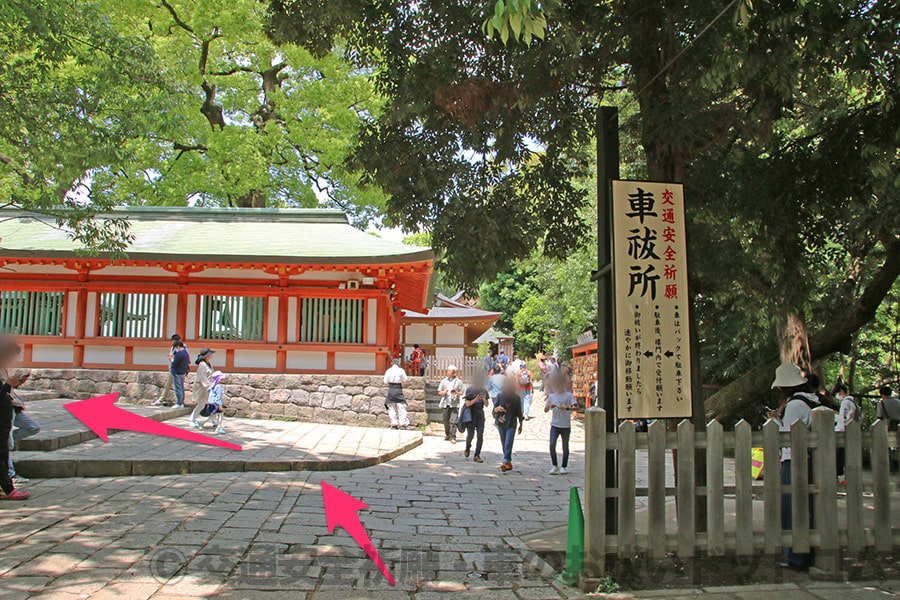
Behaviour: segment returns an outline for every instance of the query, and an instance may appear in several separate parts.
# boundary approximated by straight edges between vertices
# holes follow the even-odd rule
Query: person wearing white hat
[[[779,410],[770,412],[768,416],[778,423],[780,432],[790,432],[791,426],[800,421],[807,427],[811,426],[813,408],[820,406],[818,397],[809,391],[808,380],[798,366],[786,363],[778,366],[771,389],[778,389],[783,395],[783,400]],[[790,548],[784,548],[784,561],[778,564],[783,568],[802,570],[808,569],[812,562],[812,553],[796,553]],[[781,513],[782,530],[790,531],[792,527],[792,493],[782,494]],[[783,486],[791,484],[791,449],[788,447],[781,450],[781,482]],[[813,529],[813,517],[812,494],[809,499],[809,527]],[[807,473],[812,473],[811,463]],[[810,457],[795,457],[799,460]]]
[[[206,419],[202,422],[195,421],[197,429],[203,429],[207,421],[214,419],[215,428],[214,433],[219,434],[227,433],[224,427],[224,410],[223,387],[220,382],[228,376],[220,371],[214,371],[210,376],[210,384],[208,388],[208,396],[206,405],[200,413]]]
[[[464,385],[461,379],[457,376],[458,370],[456,366],[451,364],[447,369],[447,376],[440,381],[438,388],[437,393],[441,398],[439,405],[443,412],[443,422],[445,433],[445,440],[451,441],[451,443],[456,443],[456,424],[453,420],[459,409],[460,399],[464,392]]]

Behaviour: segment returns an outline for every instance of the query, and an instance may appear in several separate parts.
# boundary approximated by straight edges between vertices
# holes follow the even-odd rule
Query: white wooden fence
[[[484,368],[484,360],[476,357],[426,357],[426,370],[425,374],[426,378],[433,380],[435,379],[439,380],[445,376],[448,366],[452,365],[458,368],[458,376],[467,382],[472,381],[474,377],[482,376],[485,373]]]
[[[676,431],[667,432],[662,421],[652,423],[647,433],[636,433],[632,423],[624,422],[617,433],[605,432],[606,412],[598,407],[586,410],[585,565],[588,576],[603,576],[607,556],[630,558],[639,553],[658,559],[673,551],[681,558],[694,557],[700,550],[711,556],[732,552],[739,556],[759,553],[774,554],[789,546],[796,552],[816,551],[816,566],[835,573],[842,549],[852,557],[868,549],[889,552],[900,545],[900,528],[892,528],[891,493],[900,489],[900,478],[889,473],[889,446],[900,447],[900,432],[889,432],[887,421],[877,421],[869,431],[862,431],[857,421],[848,426],[846,433],[834,432],[834,412],[826,408],[814,409],[812,430],[797,422],[788,433],[780,433],[776,422],[768,421],[761,431],[752,431],[748,422],[740,421],[733,431],[724,431],[721,424],[712,420],[704,431],[696,431],[689,421],[680,422]],[[808,474],[808,460],[791,460],[791,485],[781,486],[780,448],[791,447],[793,457],[812,456],[813,472]],[[636,450],[647,449],[648,479],[646,488],[635,487]],[[764,448],[765,468],[763,482],[755,482],[751,475],[751,454],[754,447]],[[782,493],[804,500],[791,502],[793,530],[781,530]],[[839,492],[836,474],[836,449],[839,445],[845,447],[846,483]],[[677,450],[675,488],[667,488],[665,462],[668,450]],[[646,497],[647,527],[639,535],[636,529],[636,497]],[[616,451],[617,487],[606,487],[607,451]],[[695,451],[706,452],[705,485],[696,484]],[[734,449],[734,483],[725,486],[725,449]],[[763,497],[762,527],[754,527],[754,496]],[[614,499],[615,531],[607,532],[607,499]],[[863,472],[863,448],[870,449],[871,471]],[[809,527],[809,503],[805,500],[812,494],[815,529]],[[734,511],[734,524],[725,522],[726,499]],[[675,513],[666,515],[667,499],[675,498]],[[705,515],[698,514],[698,498],[705,498]],[[838,519],[839,504],[847,518]],[[699,526],[700,517],[705,517],[706,527]]]

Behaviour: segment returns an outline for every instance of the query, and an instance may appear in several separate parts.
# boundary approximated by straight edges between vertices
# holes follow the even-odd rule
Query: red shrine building
[[[353,228],[344,213],[330,210],[169,208],[143,207],[118,210],[105,218],[128,218],[133,239],[123,257],[92,257],[81,254],[78,246],[53,220],[40,215],[3,211],[7,218],[0,230],[0,331],[15,335],[24,346],[22,365],[37,368],[85,368],[159,371],[164,368],[170,334],[181,334],[193,355],[204,345],[217,350],[217,363],[229,372],[370,374],[384,372],[393,356],[399,356],[402,311],[427,312],[434,261],[432,250],[388,241]]]

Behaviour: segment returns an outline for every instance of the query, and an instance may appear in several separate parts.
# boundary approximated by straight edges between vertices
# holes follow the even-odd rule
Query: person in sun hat
[[[228,376],[220,371],[214,371],[210,376],[210,384],[208,388],[208,396],[205,407],[201,410],[200,415],[206,417],[204,421],[195,425],[201,430],[210,419],[214,419],[215,428],[214,433],[219,434],[227,433],[224,427],[224,393],[222,381]]]
[[[809,428],[812,421],[812,409],[820,406],[818,398],[809,388],[809,383],[799,366],[788,363],[778,366],[771,388],[781,391],[782,401],[778,410],[769,413],[769,418],[775,419],[781,432],[790,432],[792,425],[799,421]],[[784,548],[784,561],[778,564],[783,568],[806,570],[812,565],[812,553],[794,553],[792,548]],[[790,447],[781,449],[781,485],[791,486],[791,460],[809,460],[808,473],[812,473],[811,457],[792,457]],[[790,531],[792,527],[792,493],[782,493],[781,514],[782,530]],[[811,530],[814,525],[812,494],[808,499],[809,505],[809,526]]]
[[[210,385],[213,371],[210,360],[215,351],[209,348],[203,348],[196,358],[195,363],[197,367],[194,380],[192,398],[195,402],[195,406],[190,417],[189,421],[191,425],[196,426],[196,422],[201,412],[206,405],[209,394],[208,389]]]
[[[445,440],[451,441],[451,443],[456,443],[456,433],[457,429],[454,420],[457,413],[460,407],[460,400],[464,393],[464,385],[461,379],[457,375],[458,370],[456,366],[451,364],[447,368],[447,373],[446,377],[442,379],[438,386],[437,393],[441,398],[439,405],[443,412],[443,422],[445,433]]]

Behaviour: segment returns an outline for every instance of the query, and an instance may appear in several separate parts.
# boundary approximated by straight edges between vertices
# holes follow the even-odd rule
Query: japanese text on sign
[[[691,416],[690,366],[686,252],[683,189],[680,184],[627,181],[613,181],[613,258],[614,262],[617,365],[617,409],[619,418],[659,418]]]

